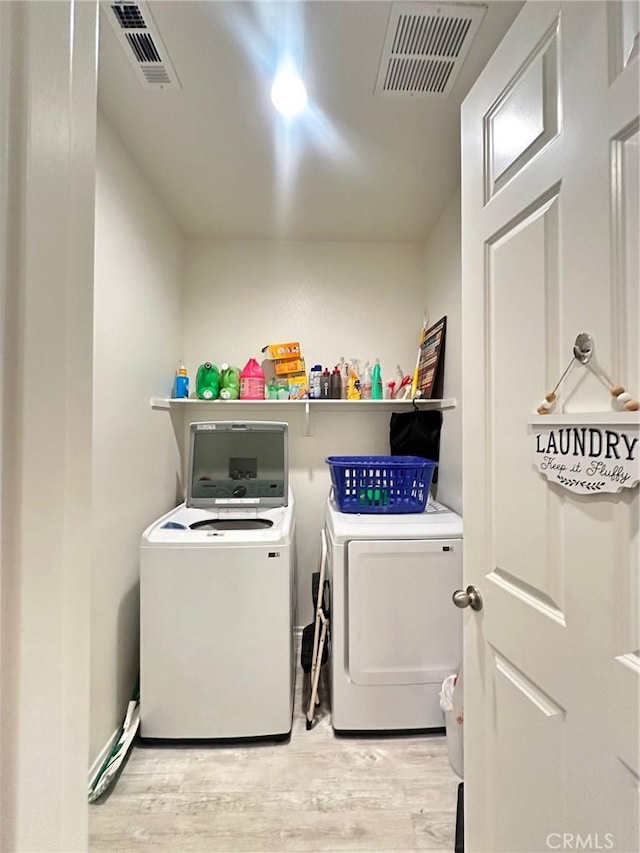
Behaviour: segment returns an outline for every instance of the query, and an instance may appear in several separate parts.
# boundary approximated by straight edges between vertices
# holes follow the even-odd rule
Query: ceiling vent
[[[105,5],[105,11],[113,29],[127,57],[144,88],[158,90],[182,89],[180,83],[147,5],[143,2],[134,3],[120,2],[111,2]]]
[[[393,5],[387,30],[375,91],[379,95],[408,96],[449,96],[453,86],[486,10],[485,5],[462,5],[451,3],[432,3],[406,2]]]

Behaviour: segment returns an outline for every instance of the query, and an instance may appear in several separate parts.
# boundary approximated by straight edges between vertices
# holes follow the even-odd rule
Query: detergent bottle
[[[320,399],[320,388],[321,384],[322,366],[319,364],[315,364],[309,372],[309,386],[308,391],[309,395],[309,399]]]
[[[377,357],[372,370],[372,377],[371,398],[375,400],[383,400],[383,387],[380,362]]]
[[[205,400],[214,400],[218,398],[220,387],[220,376],[217,366],[207,361],[199,366],[196,378],[196,395],[198,399]]]
[[[261,400],[265,398],[265,378],[264,373],[258,362],[254,358],[250,358],[240,374],[240,400]]]
[[[226,363],[222,363],[220,377],[220,398],[223,400],[235,400],[239,398],[240,392],[240,371],[238,367],[231,366]]]
[[[177,399],[188,398],[189,394],[189,378],[187,372],[187,370],[182,361],[181,361],[175,377],[173,392],[173,398]]]

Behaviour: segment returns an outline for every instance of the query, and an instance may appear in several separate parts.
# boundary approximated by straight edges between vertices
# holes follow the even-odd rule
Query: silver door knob
[[[470,585],[464,590],[457,590],[453,593],[452,598],[453,602],[457,607],[462,608],[471,607],[472,610],[477,611],[482,610],[483,604],[482,597],[480,592],[474,585]]]

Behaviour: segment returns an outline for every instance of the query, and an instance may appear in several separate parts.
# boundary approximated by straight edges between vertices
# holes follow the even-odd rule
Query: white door
[[[477,586],[485,602],[482,611],[464,610],[466,853],[598,849],[630,852],[640,849],[638,828],[640,689],[638,488],[613,495],[575,495],[547,482],[531,465],[527,422],[570,361],[578,332],[592,334],[598,363],[637,398],[640,393],[638,271],[638,3],[530,2],[525,7],[462,106],[463,372],[463,440],[465,544],[464,583]],[[568,375],[557,407],[565,411],[612,411],[612,399],[603,383],[579,364]]]

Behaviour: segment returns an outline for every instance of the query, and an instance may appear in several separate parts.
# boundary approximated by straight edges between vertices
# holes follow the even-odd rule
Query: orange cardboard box
[[[281,376],[285,376],[293,374],[305,373],[305,363],[303,358],[286,358],[282,359],[274,359],[273,363],[276,375]]]
[[[261,350],[270,359],[276,360],[296,358],[300,356],[300,346],[299,342],[286,342],[268,345]]]

